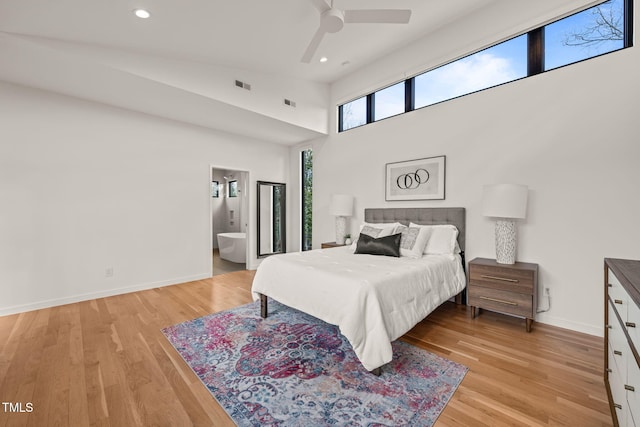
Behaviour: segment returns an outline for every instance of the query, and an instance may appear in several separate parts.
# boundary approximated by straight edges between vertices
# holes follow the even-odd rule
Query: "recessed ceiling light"
[[[321,63],[327,62],[328,60],[328,58],[326,57],[321,57],[320,60]]]
[[[149,18],[152,15],[147,10],[143,9],[136,9],[133,11],[136,16],[143,19]]]

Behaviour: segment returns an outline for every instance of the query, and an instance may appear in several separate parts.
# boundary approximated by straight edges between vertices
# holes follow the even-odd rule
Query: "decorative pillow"
[[[396,257],[400,257],[400,243],[402,234],[399,233],[388,236],[377,238],[372,237],[366,234],[361,233],[358,239],[355,254],[363,254],[380,255]]]
[[[429,231],[429,235],[427,243],[423,252],[425,254],[452,254],[461,253],[457,243],[458,229],[453,225],[420,225],[412,223],[411,222],[410,227],[416,227],[427,228]]]
[[[379,237],[383,230],[382,228],[376,228],[372,226],[368,225],[365,224],[360,231],[361,234],[365,234],[371,237],[375,238]]]
[[[421,258],[428,241],[430,229],[420,227],[409,227],[402,225],[398,229],[402,235],[400,246],[400,253],[402,257]]]
[[[396,233],[396,228],[403,225],[399,223],[368,223],[364,222],[360,227],[359,234],[365,234],[375,238],[388,236]],[[357,246],[357,238],[352,244],[354,251]]]

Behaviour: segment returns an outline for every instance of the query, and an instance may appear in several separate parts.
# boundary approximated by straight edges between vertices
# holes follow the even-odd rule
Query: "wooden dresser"
[[[476,258],[469,262],[468,303],[471,308],[471,316],[475,317],[479,309],[484,309],[524,317],[526,320],[525,324],[527,332],[530,332],[537,308],[537,282],[538,264],[519,262],[511,265],[497,263],[494,259]]]
[[[640,261],[606,258],[604,263],[605,269],[604,295],[605,303],[605,371],[604,378],[615,425],[623,426],[640,427]]]

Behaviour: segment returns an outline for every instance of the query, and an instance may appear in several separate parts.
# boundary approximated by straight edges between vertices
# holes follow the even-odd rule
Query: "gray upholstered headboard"
[[[409,222],[424,225],[453,224],[459,229],[458,242],[461,250],[465,252],[466,222],[466,215],[465,208],[457,208],[365,208],[365,221],[372,223],[381,223],[400,222],[407,226]]]

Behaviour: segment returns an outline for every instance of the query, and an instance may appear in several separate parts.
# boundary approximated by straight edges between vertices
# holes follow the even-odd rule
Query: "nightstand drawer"
[[[527,332],[531,332],[531,327],[534,320],[537,308],[537,283],[538,265],[533,263],[519,262],[512,264],[498,264],[496,260],[484,258],[476,258],[469,262],[468,299],[468,303],[471,307],[470,314],[473,319],[483,309],[524,317]]]
[[[474,306],[490,310],[531,318],[533,318],[533,304],[532,295],[528,295],[523,293],[507,291],[497,289],[478,287],[475,286],[468,289],[468,304]]]
[[[481,265],[471,265],[469,273],[469,280],[475,285],[501,290],[506,290],[512,292],[517,292],[532,295],[534,287],[534,272],[530,271]]]

